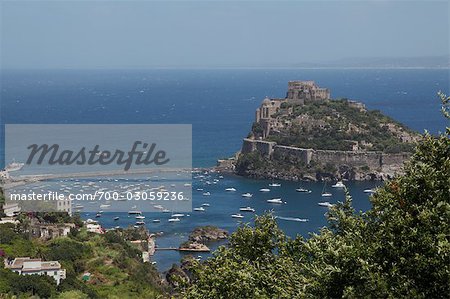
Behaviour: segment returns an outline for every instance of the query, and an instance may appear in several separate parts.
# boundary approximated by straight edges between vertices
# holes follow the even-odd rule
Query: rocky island
[[[382,180],[390,178],[402,170],[403,162],[408,158],[419,135],[398,122],[376,110],[370,111],[362,103],[347,99],[331,99],[329,89],[318,87],[314,81],[289,81],[286,98],[265,98],[256,112],[255,119],[249,134],[243,141],[242,150],[232,159],[219,161],[219,167],[226,168],[242,176],[263,179],[304,180]]]
[[[202,226],[195,228],[193,232],[189,235],[189,239],[185,242],[180,245],[179,251],[202,252],[209,252],[210,250],[206,244],[210,242],[226,239],[228,238],[228,233],[227,231],[214,226]]]

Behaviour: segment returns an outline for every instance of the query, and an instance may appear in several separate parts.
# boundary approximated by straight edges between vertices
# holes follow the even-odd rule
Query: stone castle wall
[[[409,158],[410,153],[386,153],[371,151],[349,151],[321,150],[307,149],[288,146],[277,145],[275,142],[271,142],[260,140],[244,139],[241,153],[248,153],[257,151],[263,156],[269,158],[284,159],[300,161],[308,166],[311,162],[324,165],[328,163],[338,166],[343,165],[354,167],[361,167],[368,166],[371,170],[386,171],[395,171],[401,168],[405,160]]]

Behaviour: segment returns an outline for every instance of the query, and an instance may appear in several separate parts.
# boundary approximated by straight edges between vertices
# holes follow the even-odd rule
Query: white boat
[[[184,214],[178,213],[180,214],[172,214],[171,217],[174,218],[183,217],[186,215]]]
[[[319,202],[318,205],[324,207],[328,207],[328,208],[333,206],[334,205],[329,202]]]
[[[239,210],[243,212],[255,212],[255,209],[254,209],[250,207],[241,207]]]
[[[23,163],[21,163],[13,161],[12,163],[8,164],[5,168],[6,171],[9,172],[17,171],[22,169],[25,164]]]
[[[139,215],[134,218],[140,220],[145,219],[145,216]]]
[[[169,213],[172,212],[168,209],[163,209],[162,212],[165,213]]]
[[[290,221],[303,222],[307,222],[310,220],[305,218],[301,218],[287,217],[277,216],[274,218],[278,219]]]
[[[201,188],[197,188],[197,191],[203,191],[205,189]]]
[[[272,187],[281,187],[281,184],[279,183],[270,183],[269,186]]]
[[[202,204],[201,205],[201,206],[208,207],[211,205],[208,203],[204,203]]]
[[[204,211],[206,210],[202,207],[198,207],[193,209],[195,211]]]
[[[230,188],[226,188],[225,191],[231,192],[235,192],[236,190],[236,189],[232,187]]]
[[[139,221],[134,224],[138,226],[145,225],[145,222],[143,221]]]
[[[281,198],[275,198],[267,200],[268,203],[272,203],[281,204],[283,203]]]
[[[326,192],[325,188],[326,190],[326,181],[325,181],[322,191],[322,192],[321,196],[324,197],[331,197],[332,195],[331,193],[327,192]]]
[[[242,197],[249,198],[250,198],[254,195],[253,194],[249,193],[244,193],[243,192]]]
[[[234,218],[238,218],[241,219],[245,217],[241,214],[239,213],[237,214],[232,214],[231,217]]]
[[[110,204],[102,204],[101,203],[100,208],[104,209],[102,208],[107,208],[111,206]]]
[[[262,192],[270,192],[270,189],[266,188],[263,188],[258,191]]]
[[[204,191],[203,196],[210,196],[211,195],[210,192],[205,192]]]
[[[141,211],[135,210],[132,210],[128,211],[128,214],[132,215],[133,214],[141,214]]]
[[[307,189],[301,188],[297,188],[296,190],[297,192],[306,193],[311,193],[312,191]]]
[[[178,218],[172,218],[168,219],[168,222],[178,222],[181,220]]]
[[[154,223],[158,223],[161,221],[159,219],[155,219],[151,221]]]
[[[374,189],[366,189],[362,191],[365,193],[372,194],[376,192]]]
[[[185,183],[184,186],[186,187],[190,187],[193,186],[189,183]]]
[[[337,183],[331,186],[331,187],[336,188],[345,188],[345,186],[342,181],[338,181]]]

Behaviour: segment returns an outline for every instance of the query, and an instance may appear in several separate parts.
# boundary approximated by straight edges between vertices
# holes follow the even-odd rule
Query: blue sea
[[[193,124],[193,166],[198,167],[214,166],[217,159],[231,156],[240,149],[242,140],[248,133],[254,118],[254,113],[264,97],[285,97],[288,80],[314,80],[321,86],[330,88],[333,98],[345,97],[363,102],[370,109],[378,109],[420,133],[426,130],[434,134],[444,130],[450,123],[440,114],[440,102],[437,96],[438,91],[449,93],[449,70],[407,69],[251,69],[160,70],[61,70],[1,71],[1,127],[0,166],[4,165],[4,151],[3,124]],[[210,204],[205,212],[193,212],[178,223],[168,224],[166,220],[170,215],[158,215],[162,223],[146,225],[151,231],[165,233],[156,240],[159,247],[177,246],[186,239],[190,231],[198,225],[215,225],[233,232],[240,223],[229,216],[243,206],[253,206],[258,214],[272,209],[277,216],[310,219],[306,222],[278,219],[280,227],[293,238],[297,233],[306,236],[327,224],[324,215],[327,209],[316,205],[321,199],[322,184],[281,182],[281,187],[273,187],[269,193],[259,193],[259,188],[268,187],[269,182],[230,176],[219,178],[219,174],[211,174],[211,180],[218,179],[216,184],[207,185],[204,180],[193,180],[193,205]],[[366,210],[371,206],[368,197],[362,190],[375,187],[380,183],[373,182],[346,182],[354,199],[354,206],[359,210]],[[180,259],[181,254],[174,251],[159,251],[154,258],[160,270],[165,270]],[[118,223],[113,221],[114,215],[105,215],[98,219],[106,227],[133,225],[135,220],[127,216],[121,217]],[[335,202],[343,199],[343,191],[331,188],[333,195],[329,202]],[[267,203],[266,199],[281,197],[286,202],[280,205]],[[300,194],[294,190],[300,186],[312,189],[312,194]],[[244,199],[239,195],[245,192],[254,193],[253,199]],[[196,188],[211,192],[211,196],[204,196]],[[224,192],[227,187],[235,187],[237,192]],[[251,214],[245,214],[244,223],[251,220]],[[150,219],[156,215],[145,215]],[[87,218],[93,215],[83,215]]]

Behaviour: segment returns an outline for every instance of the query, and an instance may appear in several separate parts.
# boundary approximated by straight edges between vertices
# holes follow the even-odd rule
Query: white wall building
[[[5,259],[5,268],[9,269],[14,272],[18,273],[21,275],[30,275],[34,274],[43,275],[47,275],[54,278],[58,286],[62,280],[66,278],[66,270],[61,268],[60,262],[54,261],[43,261],[40,259],[32,259],[29,257],[23,257],[21,258],[16,258],[12,261],[9,262]]]

